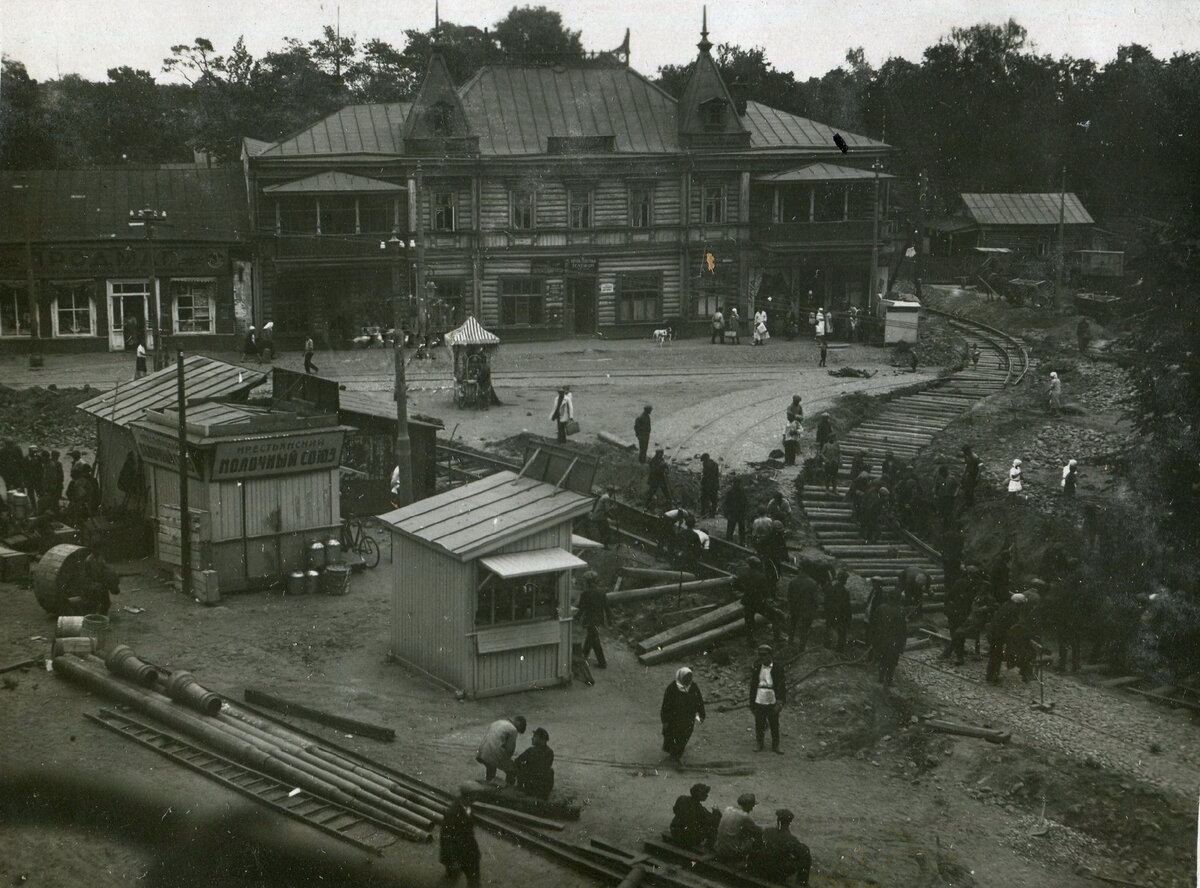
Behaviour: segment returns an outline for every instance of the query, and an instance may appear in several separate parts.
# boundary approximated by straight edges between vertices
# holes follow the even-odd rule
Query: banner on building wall
[[[144,462],[171,470],[178,473],[179,469],[179,444],[177,439],[170,436],[134,426],[130,429],[133,435],[138,452]],[[189,450],[188,476],[198,480],[202,480],[202,456]]]
[[[216,445],[212,473],[212,481],[251,478],[335,469],[340,463],[344,431],[325,432],[292,436],[223,442]]]

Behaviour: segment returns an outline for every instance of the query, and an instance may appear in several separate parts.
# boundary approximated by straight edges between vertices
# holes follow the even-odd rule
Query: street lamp
[[[44,363],[40,345],[40,313],[35,291],[35,276],[32,247],[32,230],[30,204],[32,198],[29,183],[18,183],[10,186],[23,195],[23,217],[27,279],[27,304],[30,318],[29,323],[30,344],[29,365],[30,369],[37,369],[42,367]],[[19,312],[17,318],[17,328],[19,332]]]
[[[149,322],[154,334],[155,347],[154,370],[161,370],[165,365],[166,361],[160,321],[161,307],[159,299],[155,266],[154,227],[158,224],[167,224],[167,213],[146,207],[140,210],[129,210],[129,224],[131,228],[143,228],[149,252],[149,299],[151,314]]]
[[[405,249],[405,242],[394,231],[390,239],[380,242],[381,250],[390,251],[392,275],[393,339],[394,369],[394,397],[396,404],[397,425],[394,452],[396,463],[396,489],[393,495],[395,506],[405,506],[413,501],[413,486],[411,468],[411,444],[407,428],[408,420],[404,349],[403,310],[404,288],[402,284],[402,254]]]

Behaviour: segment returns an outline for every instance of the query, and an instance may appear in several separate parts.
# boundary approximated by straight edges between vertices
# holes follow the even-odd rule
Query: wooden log
[[[329,713],[297,703],[286,700],[252,688],[248,688],[243,692],[246,702],[277,711],[285,715],[303,717],[342,731],[387,742],[395,741],[395,733],[394,729],[384,727]]]
[[[656,649],[719,626],[742,617],[744,609],[740,602],[734,602],[702,616],[693,619],[638,642],[636,648],[640,652]]]
[[[43,661],[39,658],[33,658],[15,662],[4,666],[0,666],[0,674],[31,666],[40,665]]]
[[[624,450],[636,450],[637,445],[626,441],[606,431],[601,430],[597,434],[598,439],[603,442]]]
[[[665,582],[692,582],[698,579],[697,575],[690,572],[648,568],[627,567],[623,566],[619,570],[624,576],[634,579],[640,579],[659,580]]]
[[[670,660],[688,653],[703,649],[718,641],[735,636],[745,631],[744,620],[736,620],[729,623],[661,648],[639,655],[638,660],[642,665],[652,665]],[[766,617],[756,613],[755,622],[756,629],[767,623]]]
[[[719,588],[732,585],[735,579],[730,576],[693,581],[610,592],[608,598],[610,604],[615,604],[663,596],[668,594],[688,592]]]
[[[1006,743],[1011,739],[1011,733],[997,729],[983,728],[935,719],[921,719],[920,724],[938,732],[954,734],[984,739],[989,742],[1001,744]]]
[[[477,808],[482,811],[511,818],[530,826],[557,831],[563,831],[565,827],[563,823],[534,815],[512,808],[507,808],[478,801],[473,803],[472,807]]]

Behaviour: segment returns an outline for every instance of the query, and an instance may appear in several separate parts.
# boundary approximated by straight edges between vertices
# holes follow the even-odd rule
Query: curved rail
[[[947,318],[961,329],[965,327],[970,332],[984,340],[1003,353],[1008,363],[1008,375],[1004,385],[1019,385],[1029,369],[1029,351],[1020,340],[1008,333],[992,326],[958,313],[923,305],[921,310]],[[997,338],[1010,343],[1018,359],[1019,366],[1014,369],[1009,348],[997,342]],[[1011,378],[1015,370],[1017,377]]]

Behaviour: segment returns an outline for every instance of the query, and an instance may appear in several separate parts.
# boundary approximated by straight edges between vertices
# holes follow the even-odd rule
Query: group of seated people
[[[541,726],[533,731],[531,745],[519,755],[515,755],[517,736],[525,732],[527,722],[524,716],[519,715],[512,718],[500,719],[490,724],[475,759],[485,766],[485,781],[490,782],[495,778],[497,770],[504,771],[506,784],[511,785],[532,797],[544,800],[549,799],[554,783],[554,753],[548,744],[549,733]]]
[[[736,805],[731,805],[722,810],[704,807],[711,788],[702,782],[691,786],[690,794],[677,798],[673,809],[674,816],[669,829],[669,837],[673,843],[695,851],[712,850],[714,860],[721,863],[746,867],[751,874],[767,880],[782,883],[795,876],[795,885],[808,885],[811,857],[810,849],[791,833],[790,825],[795,816],[787,809],[776,810],[776,823],[775,827],[761,828],[750,815],[757,802],[754,793],[744,793],[738,797]]]

